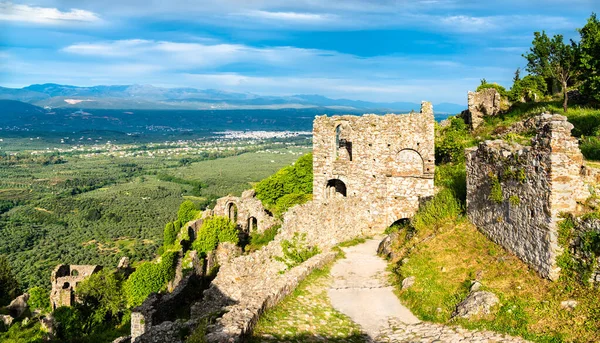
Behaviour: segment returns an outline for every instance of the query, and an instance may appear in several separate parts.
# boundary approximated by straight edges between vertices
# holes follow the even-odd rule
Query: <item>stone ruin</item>
[[[337,254],[331,249],[339,243],[358,237],[379,233],[399,219],[411,217],[416,211],[420,202],[434,194],[434,118],[431,104],[423,102],[421,112],[402,115],[327,116],[316,117],[314,124],[314,200],[291,208],[283,216],[282,225],[273,241],[258,251],[236,257],[219,258],[220,267],[215,278],[191,308],[189,319],[173,319],[154,325],[158,320],[152,319],[153,325],[145,325],[147,316],[153,318],[158,312],[155,306],[132,315],[133,342],[181,342],[181,332],[189,332],[205,320],[212,319],[206,329],[207,342],[241,342],[251,333],[261,314],[291,293],[310,272],[331,262]],[[202,216],[218,215],[230,217],[244,230],[253,231],[249,218],[256,217],[256,229],[261,232],[273,224],[270,214],[266,212],[252,191],[247,191],[240,197],[227,197],[219,199],[213,211],[208,211]],[[289,271],[283,262],[275,260],[273,256],[282,256],[282,241],[293,240],[297,233],[303,233],[305,246],[318,246],[322,252]],[[201,221],[188,224],[194,227],[201,225]]]
[[[388,114],[383,116],[371,114],[360,116],[319,116],[315,119],[313,129],[313,166],[314,172],[313,197],[316,202],[325,202],[336,197],[341,197],[359,200],[353,209],[354,213],[367,212],[374,218],[372,225],[382,229],[389,226],[398,220],[412,217],[417,210],[421,201],[434,195],[434,118],[432,105],[423,101],[420,113],[401,115]]]
[[[523,146],[499,140],[481,142],[478,147],[466,149],[467,193],[467,211],[469,219],[493,241],[515,254],[544,277],[554,280],[558,278],[560,269],[556,263],[557,257],[562,251],[558,244],[558,223],[561,219],[561,213],[573,213],[579,209],[578,203],[586,200],[590,195],[582,174],[585,169],[582,155],[579,149],[577,139],[570,134],[573,127],[564,116],[559,115],[543,114],[533,119],[537,133],[530,146]]]
[[[210,214],[212,215],[228,217],[233,222],[244,232],[248,234],[255,231],[262,232],[278,223],[271,213],[266,210],[259,199],[255,198],[255,190],[248,190],[243,192],[241,197],[229,196],[218,199],[214,208]]]
[[[476,129],[482,124],[484,120],[483,118],[487,116],[495,116],[500,113],[502,100],[498,91],[493,88],[489,88],[476,92],[468,92],[468,109],[462,112],[462,116],[466,124],[469,124],[472,130]]]
[[[51,289],[50,300],[52,310],[62,306],[71,306],[76,302],[75,291],[79,283],[93,274],[101,270],[102,266],[92,265],[58,265],[53,271],[51,277],[52,291]]]

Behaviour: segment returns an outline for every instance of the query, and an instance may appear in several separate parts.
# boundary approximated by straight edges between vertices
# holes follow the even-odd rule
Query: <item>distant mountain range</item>
[[[82,87],[54,84],[34,84],[21,89],[0,87],[0,100],[14,100],[46,108],[99,109],[158,110],[224,110],[247,109],[296,109],[317,108],[321,107],[338,110],[366,111],[371,110],[379,112],[386,111],[403,112],[418,111],[420,107],[419,103],[402,102],[382,103],[343,99],[333,99],[318,95],[265,96],[248,93],[236,93],[211,89],[202,90],[191,88],[162,88],[149,85],[122,85]],[[467,106],[451,103],[434,104],[435,114],[453,114],[461,112]]]

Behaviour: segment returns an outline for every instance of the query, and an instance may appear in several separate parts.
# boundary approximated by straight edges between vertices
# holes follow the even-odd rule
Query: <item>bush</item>
[[[125,296],[122,289],[123,283],[123,279],[122,274],[104,269],[97,273],[93,274],[78,285],[76,292],[78,298],[82,301],[83,305],[91,309],[91,322],[95,325],[102,325],[108,318],[113,323],[119,322],[121,312],[125,310],[126,304]]]
[[[9,304],[8,303],[18,295],[19,291],[19,283],[15,277],[7,258],[0,254],[0,306]]]
[[[174,244],[178,233],[175,229],[174,225],[172,222],[168,222],[170,223],[167,223],[164,229],[163,236],[163,245],[165,246],[169,246]]]
[[[266,245],[270,242],[273,241],[279,230],[281,226],[280,225],[276,225],[269,228],[262,233],[254,232],[250,233],[250,243],[244,249],[249,252],[258,250],[262,247]]]
[[[83,322],[80,311],[77,307],[72,307],[62,306],[53,311],[53,315],[54,319],[59,323],[57,330],[57,337],[62,339],[66,341],[71,341],[82,337],[84,333]]]
[[[35,310],[36,309],[44,311],[50,311],[49,291],[45,288],[39,287],[34,287],[28,290],[29,296],[28,305],[31,309]]]
[[[523,100],[527,102],[533,101],[537,99],[541,99],[543,97],[547,94],[547,84],[545,79],[541,76],[528,75],[521,79],[516,81],[513,85],[510,91],[509,96],[509,100],[513,102],[517,102]]]
[[[456,117],[448,118],[450,125],[443,128],[436,124],[435,151],[435,159],[437,164],[452,162],[463,162],[465,159],[464,149],[474,143],[473,139],[469,132],[468,128],[463,119]]]
[[[284,263],[288,270],[300,264],[314,256],[320,253],[320,249],[316,246],[308,246],[306,242],[306,233],[300,234],[296,231],[291,241],[285,239],[281,244],[283,251],[283,257],[275,256],[274,259]]]
[[[184,225],[190,221],[194,220],[199,213],[199,210],[198,210],[193,202],[189,200],[185,200],[180,206],[177,214],[178,218],[182,225]]]
[[[280,215],[286,212],[290,208],[296,205],[304,204],[312,199],[312,194],[306,194],[290,193],[292,194],[287,194],[279,198],[274,208],[273,209],[276,214]]]
[[[152,293],[157,293],[164,289],[166,283],[175,277],[175,269],[177,260],[178,252],[174,251],[164,252],[159,263],[146,262],[139,265],[134,273],[130,275],[124,286],[128,306],[133,307],[138,306]]]
[[[256,193],[256,197],[262,201],[269,207],[274,206],[281,197],[288,194],[311,194],[313,181],[312,166],[312,154],[308,154],[299,158],[294,165],[285,167],[281,169],[276,173],[258,183],[255,187]]]
[[[217,246],[219,242],[231,242],[237,244],[239,241],[237,226],[228,218],[219,216],[215,216],[205,220],[198,232],[197,237],[192,246],[193,249],[205,253],[214,250]]]
[[[600,160],[600,138],[596,137],[582,137],[580,144],[580,148],[582,153],[586,159],[591,160]]]
[[[504,87],[496,83],[483,83],[475,90],[478,92],[482,90],[491,88],[496,89],[501,96],[507,98],[510,96]]]
[[[463,212],[463,207],[452,191],[449,189],[444,189],[439,192],[428,202],[420,208],[411,220],[411,223],[415,230],[424,230],[430,227],[437,227],[452,218],[455,218]]]

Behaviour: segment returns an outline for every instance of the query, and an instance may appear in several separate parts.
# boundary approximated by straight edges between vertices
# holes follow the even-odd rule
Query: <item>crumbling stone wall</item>
[[[493,88],[489,88],[476,92],[468,92],[468,109],[462,113],[465,122],[470,125],[471,129],[475,129],[481,125],[484,120],[483,118],[487,116],[494,116],[500,113],[501,109],[501,97],[498,91]]]
[[[430,197],[434,194],[434,122],[433,109],[430,103],[422,102],[421,112],[402,115],[390,114],[382,116],[371,114],[360,116],[347,115],[341,116],[317,116],[313,128],[313,167],[314,173],[313,192],[315,201],[325,203],[336,197],[345,197],[359,200],[353,210],[356,215],[366,214],[373,217],[374,223],[382,229],[400,219],[412,217],[418,208],[420,199]]]
[[[245,232],[249,233],[255,230],[261,232],[277,224],[277,220],[266,210],[259,199],[255,198],[255,190],[248,190],[243,193],[241,197],[229,196],[218,199],[212,213],[214,215],[227,217],[233,221]]]
[[[561,251],[557,241],[559,216],[561,212],[575,212],[579,203],[590,196],[582,177],[583,158],[576,139],[569,134],[573,127],[564,116],[545,114],[535,118],[537,133],[530,147],[507,143],[501,140],[483,142],[476,148],[467,149],[466,154],[467,186],[467,212],[471,221],[492,240],[514,253],[543,276],[555,280],[560,272],[555,260]]]
[[[72,306],[76,300],[75,295],[75,291],[79,283],[95,273],[101,270],[102,266],[92,265],[58,265],[53,271],[51,277],[52,290],[50,296],[50,302],[53,310],[61,306]]]

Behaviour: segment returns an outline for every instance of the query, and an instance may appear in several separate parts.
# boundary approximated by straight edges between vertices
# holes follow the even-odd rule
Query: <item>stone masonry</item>
[[[493,88],[489,88],[476,92],[468,92],[468,109],[462,113],[466,123],[470,125],[471,129],[475,129],[482,124],[485,116],[494,116],[500,113],[501,103],[501,97],[498,91]]]
[[[314,181],[313,185],[314,201],[324,203],[335,197],[345,197],[359,200],[353,211],[358,215],[362,211],[373,217],[374,225],[384,228],[401,219],[413,217],[421,200],[434,195],[434,122],[433,109],[430,103],[422,102],[421,112],[402,115],[389,114],[382,116],[371,114],[360,116],[317,116],[313,128],[313,159]]]
[[[556,258],[561,252],[558,242],[557,223],[562,219],[558,216],[563,212],[575,212],[578,208],[578,202],[584,201],[590,195],[581,175],[583,164],[583,157],[578,147],[578,141],[569,134],[573,127],[564,116],[558,115],[544,114],[535,118],[537,133],[530,146],[510,144],[501,140],[481,142],[478,147],[466,149],[467,191],[467,212],[471,221],[492,240],[514,253],[543,276],[553,280],[558,279],[559,269],[556,264]]]
[[[254,190],[248,190],[243,193],[241,197],[229,196],[218,199],[216,204],[211,214],[214,215],[227,217],[238,225],[244,232],[249,233],[253,231],[261,232],[277,224],[277,220],[270,213],[266,211],[260,200],[256,198]]]
[[[51,289],[50,299],[52,310],[62,306],[72,306],[76,300],[75,295],[75,291],[78,284],[85,279],[95,273],[101,270],[102,266],[90,265],[58,265],[52,273],[51,277],[52,291]]]

